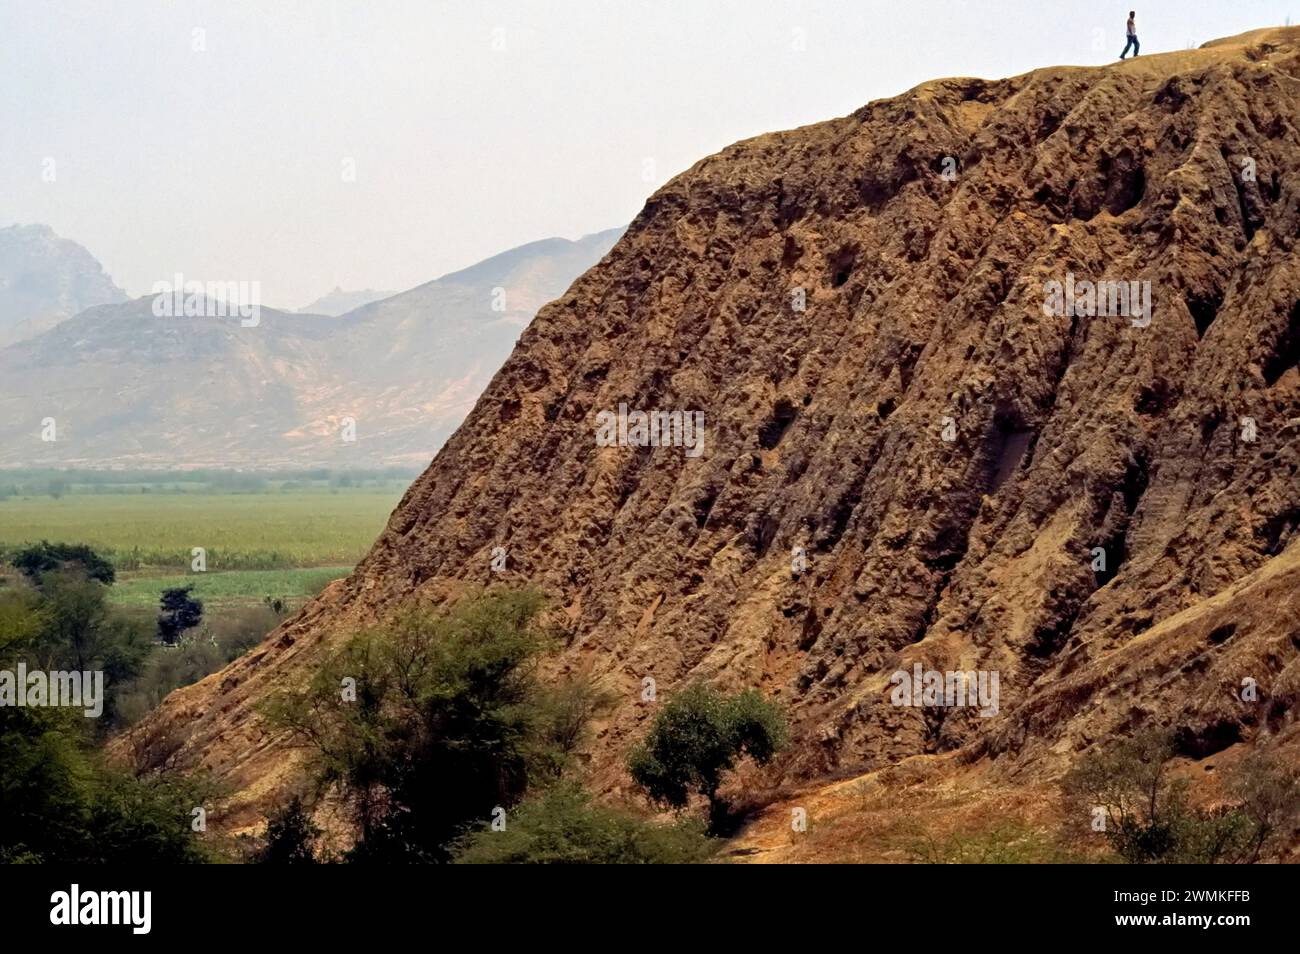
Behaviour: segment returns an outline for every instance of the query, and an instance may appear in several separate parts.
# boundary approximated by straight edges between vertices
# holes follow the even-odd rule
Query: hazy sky
[[[512,0],[313,2],[214,0],[0,0],[0,225],[40,222],[85,245],[132,296],[179,270],[190,280],[260,280],[265,303],[297,308],[333,287],[404,289],[526,241],[553,235],[574,237],[630,221],[654,189],[705,155],[743,137],[831,118],[939,75],[1007,76],[1052,63],[1101,64],[1118,56],[1129,4],[1088,0],[909,0]],[[1300,18],[1300,0],[1164,0],[1136,5],[1144,55]],[[344,181],[346,162],[354,163],[356,181]],[[42,178],[53,159],[54,182]]]

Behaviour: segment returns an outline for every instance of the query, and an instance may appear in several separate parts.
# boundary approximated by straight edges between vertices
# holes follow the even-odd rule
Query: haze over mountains
[[[126,301],[127,294],[114,284],[91,253],[76,242],[59,237],[46,225],[14,225],[0,229],[0,347],[34,336],[91,306]]]
[[[399,293],[395,291],[379,291],[371,289],[348,291],[336,286],[336,288],[296,311],[300,313],[339,316],[373,302],[390,297]]]
[[[556,238],[530,243],[402,293],[335,315],[296,314],[263,307],[256,327],[242,327],[239,318],[155,317],[152,295],[130,301],[105,278],[98,287],[89,278],[102,272],[83,248],[53,243],[59,257],[40,268],[39,246],[25,251],[26,274],[63,276],[62,281],[26,279],[14,301],[27,309],[0,314],[2,325],[18,326],[27,314],[56,315],[56,305],[96,294],[103,300],[46,330],[0,350],[0,466],[109,466],[265,468],[320,465],[370,467],[425,464],[469,410],[536,311],[604,255],[623,231],[617,228],[573,241]],[[42,441],[42,420],[54,418],[56,441]],[[34,289],[55,289],[40,306]]]

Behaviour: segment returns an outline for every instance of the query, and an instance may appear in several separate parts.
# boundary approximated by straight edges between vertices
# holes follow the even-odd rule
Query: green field
[[[45,496],[11,497],[0,502],[0,547],[9,549],[44,539],[54,542],[85,543],[107,556],[122,574],[161,569],[189,572],[193,547],[205,548],[208,574],[232,570],[292,570],[323,567],[351,567],[365,554],[384,526],[401,493],[391,490],[354,489],[336,492],[314,491],[235,494],[212,493],[72,494],[56,498]]]
[[[109,602],[123,607],[142,608],[157,608],[162,590],[192,585],[193,596],[201,600],[208,609],[259,604],[269,595],[284,600],[290,609],[296,608],[332,581],[348,575],[352,569],[351,565],[282,570],[213,572],[167,575],[122,575],[109,592]]]
[[[169,692],[202,679],[245,653],[332,581],[346,576],[379,536],[410,480],[387,472],[321,471],[256,474],[233,472],[82,472],[0,471],[0,603],[10,590],[31,588],[9,606],[24,606],[29,599],[50,599],[45,570],[29,582],[12,560],[19,549],[42,542],[85,545],[114,565],[115,582],[102,589],[92,585],[94,603],[84,584],[68,581],[52,620],[76,619],[99,639],[114,638],[137,648],[144,639],[155,641],[145,657],[115,689],[115,724],[128,726],[159,704]],[[160,603],[163,592],[185,587],[203,606],[173,646],[160,643]],[[196,571],[192,565],[192,549],[205,548],[206,570]]]
[[[112,604],[135,611],[155,610],[163,589],[189,585],[210,611],[236,611],[241,607],[260,606],[268,596],[282,601],[291,612],[333,580],[347,575],[375,541],[400,497],[404,485],[237,492],[190,489],[177,493],[146,482],[147,492],[71,493],[57,497],[29,495],[0,498],[0,554],[40,540],[87,544],[112,561],[119,577],[107,596]],[[196,546],[206,549],[206,572],[191,571],[192,551]]]

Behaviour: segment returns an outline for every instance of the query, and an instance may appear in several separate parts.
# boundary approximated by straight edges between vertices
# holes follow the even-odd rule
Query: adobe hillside
[[[571,638],[555,667],[599,675],[622,699],[593,745],[593,781],[609,794],[627,787],[621,756],[653,710],[639,701],[645,676],[665,694],[692,677],[763,689],[791,707],[796,743],[775,774],[790,784],[882,768],[919,755],[944,767],[977,763],[987,785],[1051,778],[1082,750],[1153,721],[1176,728],[1191,760],[1275,738],[1294,752],[1300,676],[1300,571],[1292,544],[1300,518],[1300,28],[1260,31],[1185,51],[1095,68],[1055,67],[1004,80],[938,79],[837,120],[741,142],[699,162],[656,193],[607,257],[539,313],[468,418],[409,491],[363,564],[241,660],[172,697],[118,748],[134,748],[145,763],[206,767],[237,790],[229,823],[244,826],[295,773],[294,760],[255,712],[268,690],[304,677],[341,635],[412,597],[440,599],[476,584],[529,582],[548,592]],[[891,706],[889,674],[920,661],[926,668],[997,671],[999,712]],[[596,447],[596,414],[626,403],[631,409],[703,412],[705,449]],[[1044,309],[1047,282],[1150,282],[1151,319],[1076,315]],[[491,573],[493,547],[508,551],[506,573]],[[1241,701],[1242,679],[1257,681],[1257,701]],[[791,572],[797,547],[806,548],[808,570]]]

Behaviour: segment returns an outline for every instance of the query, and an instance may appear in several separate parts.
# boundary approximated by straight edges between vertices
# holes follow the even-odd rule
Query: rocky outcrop
[[[1190,755],[1294,731],[1296,590],[1289,546],[1300,522],[1300,190],[1300,29],[1254,32],[1207,47],[1098,68],[1050,68],[1006,80],[939,79],[838,120],[741,142],[699,162],[653,196],[608,257],[538,315],[464,423],[406,495],[357,571],[227,670],[173,696],[130,740],[147,761],[206,766],[238,788],[248,807],[293,770],[255,711],[267,688],[301,677],[341,634],[411,598],[441,599],[470,585],[527,582],[546,590],[570,638],[555,666],[599,675],[622,698],[594,746],[593,779],[607,791],[623,785],[620,756],[651,710],[638,700],[646,676],[664,693],[694,677],[760,687],[790,705],[797,743],[779,770],[790,780],[883,767],[919,754],[953,751],[1018,772],[1047,771],[1090,743],[1153,719],[1178,728]],[[892,706],[890,674],[918,663],[932,670],[985,670],[999,674],[999,712]],[[703,413],[703,448],[597,446],[598,414],[620,408]],[[1085,282],[1138,283],[1127,314],[1105,316],[1063,306],[1052,282],[1081,294]],[[1260,703],[1237,698],[1244,677],[1258,681]],[[491,569],[495,547],[507,552],[505,573]]]

